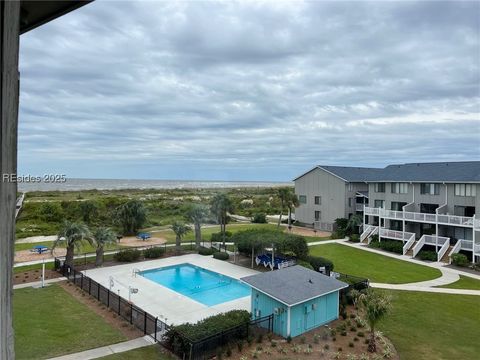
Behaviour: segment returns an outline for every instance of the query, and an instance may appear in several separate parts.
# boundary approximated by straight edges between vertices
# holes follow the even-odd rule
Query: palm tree
[[[288,217],[288,227],[290,230],[291,224],[291,219],[292,209],[297,207],[300,205],[299,200],[296,194],[295,193],[290,191],[287,199]]]
[[[216,216],[217,220],[220,225],[220,229],[222,234],[223,246],[225,247],[226,226],[228,219],[228,213],[233,211],[233,206],[232,202],[228,196],[224,194],[216,194],[211,201],[210,208],[212,213]]]
[[[181,242],[184,235],[188,233],[191,229],[190,226],[187,225],[181,222],[175,221],[170,227],[176,235],[176,251],[178,254],[181,250]]]
[[[383,293],[374,291],[370,289],[366,291],[366,292],[359,296],[359,300],[362,308],[363,308],[367,321],[369,325],[370,333],[370,338],[368,346],[368,352],[376,352],[375,331],[375,326],[383,317],[387,315],[391,308],[391,298]]]
[[[117,243],[117,237],[115,233],[109,228],[105,227],[100,227],[96,229],[93,235],[95,241],[96,247],[96,257],[95,266],[98,267],[102,265],[103,263],[104,246],[110,244]]]
[[[68,221],[64,221],[60,229],[56,239],[53,244],[52,248],[52,252],[58,245],[64,244],[67,250],[66,254],[65,263],[67,265],[73,267],[73,263],[75,247],[78,250],[85,241],[93,245],[93,242],[89,230],[87,226],[81,223],[77,223]]]
[[[189,210],[187,214],[188,219],[194,224],[195,238],[195,243],[197,251],[200,247],[201,239],[201,227],[207,218],[209,214],[210,210],[209,210],[208,206],[201,204],[194,204]]]
[[[121,226],[124,235],[135,235],[138,230],[142,227],[146,220],[146,210],[142,202],[136,200],[132,200],[123,204],[116,209],[115,218],[115,222]]]
[[[290,196],[290,189],[288,188],[279,188],[277,194],[280,200],[281,207],[280,211],[280,215],[278,221],[277,228],[279,228],[280,227],[283,211],[287,203]]]
[[[352,215],[348,220],[345,230],[350,234],[355,233],[358,231],[358,227],[363,223],[363,220],[361,216],[359,215]]]

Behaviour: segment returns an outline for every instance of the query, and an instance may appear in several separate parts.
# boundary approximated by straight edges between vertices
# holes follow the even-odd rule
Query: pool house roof
[[[264,293],[284,304],[288,306],[293,306],[304,302],[348,287],[348,284],[301,266],[296,265],[291,267],[249,276],[241,278],[241,280],[260,292]]]

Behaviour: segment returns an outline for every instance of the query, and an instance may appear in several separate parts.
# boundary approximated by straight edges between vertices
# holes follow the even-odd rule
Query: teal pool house
[[[298,336],[315,328],[326,324],[338,318],[339,312],[339,294],[341,289],[347,288],[348,284],[301,266],[294,266],[286,268],[245,277],[240,279],[251,287],[251,311],[254,319],[274,314],[273,332],[284,337],[293,337]]]

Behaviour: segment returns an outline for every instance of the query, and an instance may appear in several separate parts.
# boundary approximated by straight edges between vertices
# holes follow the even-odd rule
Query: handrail
[[[385,229],[387,228],[381,228],[380,231],[380,235],[381,237],[392,238],[398,240],[406,241],[410,240],[411,236],[416,234],[410,232],[406,232],[395,230]]]
[[[416,256],[424,245],[425,243],[425,236],[427,235],[423,235],[415,245],[412,250],[413,252],[413,256],[411,257],[416,257]]]
[[[437,255],[437,261],[440,262],[440,261],[443,257],[448,249],[450,245],[450,239],[448,238],[442,246],[439,251]]]
[[[438,236],[434,234],[435,235],[424,235],[425,237],[425,243],[429,245],[438,245],[442,246],[445,242],[449,241],[449,239],[448,237]]]
[[[379,229],[380,228],[375,226],[374,229],[367,238],[367,242],[368,246],[370,244],[372,240],[372,236],[376,235],[377,234],[378,234]]]
[[[473,250],[473,240],[459,239],[458,242],[462,244],[460,245],[462,250]]]
[[[365,230],[362,233],[360,237],[360,241],[363,242],[368,235],[369,235],[372,230],[374,226],[372,225],[367,224],[363,226],[365,226]]]
[[[415,242],[415,235],[413,232],[409,240],[404,244],[403,249],[403,254],[404,256]]]
[[[460,251],[462,243],[462,240],[458,240],[457,242],[452,248],[449,254],[449,258],[450,257],[454,254],[458,253]]]

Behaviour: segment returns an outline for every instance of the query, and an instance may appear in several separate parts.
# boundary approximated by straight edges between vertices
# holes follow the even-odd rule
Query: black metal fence
[[[161,342],[163,336],[169,327],[167,324],[121,297],[82,273],[65,264],[59,259],[55,257],[55,269],[58,271],[70,281],[96,299],[140,330],[146,335],[150,335],[156,342]]]
[[[246,339],[252,336],[257,336],[260,334],[266,334],[273,331],[273,325],[274,317],[272,313],[271,315],[256,319],[244,324],[239,325],[212,335],[202,339],[194,341],[179,333],[174,334],[181,337],[182,341],[174,341],[170,350],[183,359],[194,360],[202,360],[209,359],[217,355],[217,351],[223,349],[230,344],[230,347],[235,342]],[[181,344],[181,347],[174,344]]]

